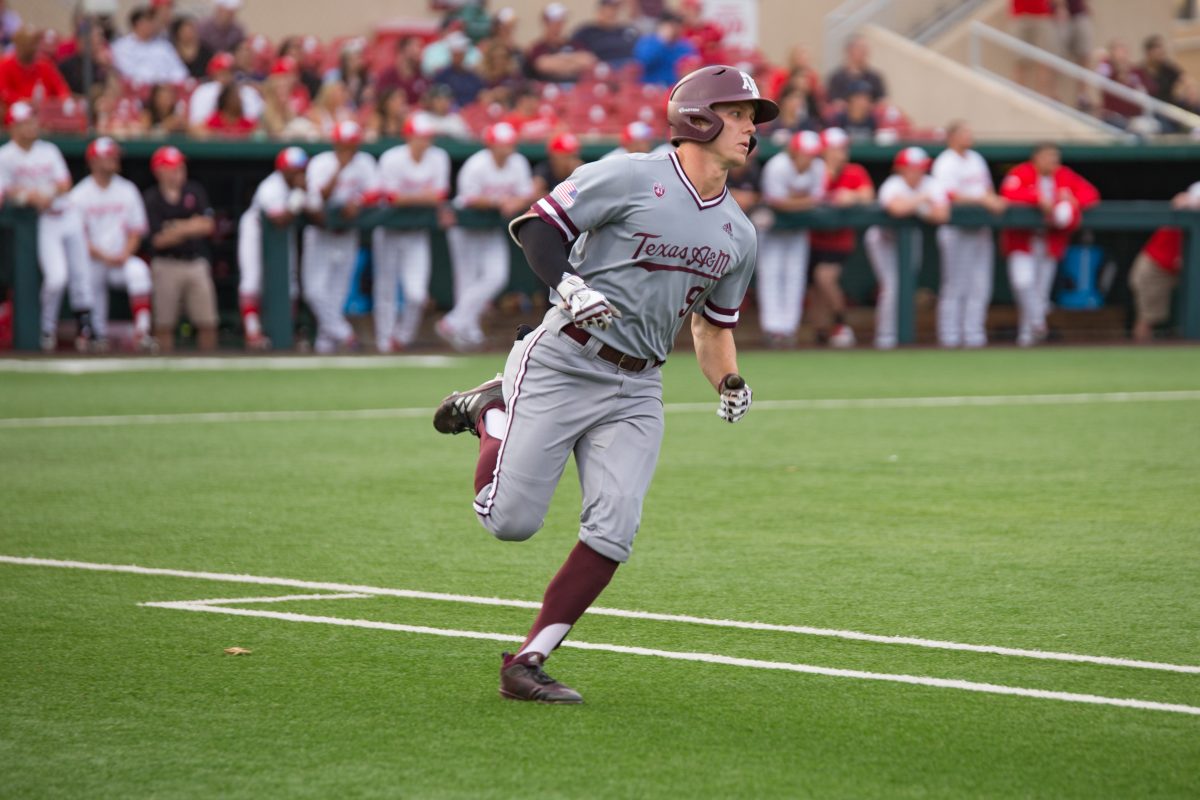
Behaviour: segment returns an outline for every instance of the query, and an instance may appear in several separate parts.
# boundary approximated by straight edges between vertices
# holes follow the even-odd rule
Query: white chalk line
[[[805,399],[756,401],[753,406],[754,411],[805,411],[871,409],[905,409],[1012,406],[1037,406],[1200,401],[1200,390],[1018,395]],[[0,418],[0,429],[57,428],[220,423],[340,421],[407,419],[431,417],[433,408],[402,408],[317,410],[285,410],[72,416]],[[663,405],[666,413],[715,413],[714,402],[699,403],[670,403]]]
[[[804,664],[748,659],[708,653],[672,651],[610,644],[585,642],[567,639],[562,643],[562,647],[767,670],[785,671],[805,674],[961,690],[989,694],[1026,697],[1067,702],[1176,713],[1200,716],[1200,707],[1130,698],[1118,698],[1096,695],[1019,687],[953,679],[843,669]],[[457,638],[517,643],[523,641],[523,636],[499,633],[436,628],[378,621],[216,606],[213,601],[167,601],[138,604],[147,607],[330,625]],[[284,598],[250,598],[239,602],[270,602],[287,599],[294,600],[304,595]],[[336,595],[327,595],[322,599],[336,599]]]
[[[881,635],[856,631],[734,620],[599,607],[592,607],[586,612],[591,615],[747,630],[786,633],[859,641],[1054,661],[1091,664],[1200,675],[1200,666],[1111,657],[955,642],[914,637]],[[219,582],[283,587],[369,596],[382,596],[536,610],[541,607],[539,602],[350,584],[224,573],[192,571],[125,565],[0,555],[0,563],[170,577]]]
[[[329,369],[440,368],[453,366],[457,361],[450,356],[428,355],[381,356],[377,355],[345,356],[282,355],[278,356],[212,357],[136,357],[94,358],[0,359],[0,372],[75,375],[145,372],[244,371],[295,371]]]

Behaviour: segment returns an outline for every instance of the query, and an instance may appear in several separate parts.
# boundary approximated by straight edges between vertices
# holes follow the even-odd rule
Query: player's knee
[[[524,541],[532,537],[542,526],[544,520],[541,516],[528,513],[516,513],[498,514],[494,512],[485,517],[481,516],[481,519],[492,534],[497,538],[504,541]]]

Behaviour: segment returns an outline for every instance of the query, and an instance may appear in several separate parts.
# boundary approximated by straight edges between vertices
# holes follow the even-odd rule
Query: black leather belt
[[[631,372],[640,372],[651,366],[659,366],[665,362],[661,361],[635,357],[624,353],[606,344],[602,344],[596,354],[598,358],[614,365],[619,369]],[[569,322],[562,328],[562,332],[580,344],[586,346],[593,337],[573,324]]]

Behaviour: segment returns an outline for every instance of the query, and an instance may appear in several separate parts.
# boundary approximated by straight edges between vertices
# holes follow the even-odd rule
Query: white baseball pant
[[[468,342],[481,343],[484,339],[480,320],[489,303],[503,291],[509,280],[510,256],[508,240],[504,232],[496,230],[479,230],[454,227],[446,231],[454,281],[454,306],[444,319],[451,330]]]
[[[891,231],[878,227],[871,227],[865,234],[864,243],[878,286],[875,320],[875,347],[879,349],[891,349],[897,345],[898,290],[899,278],[897,235]],[[912,268],[914,273],[919,272],[922,253],[921,237],[919,233],[913,235]]]
[[[82,222],[76,213],[69,211],[58,214],[42,213],[38,221],[38,253],[42,274],[42,284],[40,292],[42,334],[55,332],[64,290],[69,288],[70,305],[73,311],[88,311],[92,304],[92,287],[89,273],[89,257]]]
[[[941,276],[938,307],[938,342],[945,347],[983,347],[987,343],[986,316],[992,293],[994,265],[994,245],[991,230],[986,228],[978,229],[943,226],[937,232],[940,255]]]
[[[1011,287],[1018,306],[1019,318],[1017,343],[1021,346],[1030,346],[1046,334],[1046,320],[1050,303],[1050,296],[1057,270],[1057,261],[1048,253],[1044,237],[1033,237],[1030,252],[1012,252],[1008,258],[1008,274]]]
[[[409,230],[401,231],[376,228],[373,233],[373,264],[374,268],[373,307],[377,348],[384,352],[391,351],[393,340],[404,346],[410,345],[416,337],[428,298],[431,272],[431,238],[428,230]],[[397,283],[403,292],[403,305],[397,318]]]
[[[262,234],[261,222],[249,225],[244,218],[238,228],[237,253],[238,257],[239,279],[239,297],[261,297],[263,273]],[[289,271],[289,296],[294,300],[298,295],[297,254],[297,245],[294,233],[289,232],[288,241]]]
[[[137,297],[148,299],[152,288],[150,268],[144,260],[136,256],[130,256],[121,267],[111,267],[99,261],[90,260],[90,271],[92,283],[92,311],[91,320],[96,336],[103,339],[107,336],[108,308],[108,288],[124,289],[131,298]],[[150,334],[150,318],[148,313],[139,321],[135,310],[135,326],[140,334]]]
[[[763,234],[756,275],[761,327],[765,333],[772,336],[791,337],[795,335],[801,322],[809,261],[809,233],[805,231],[769,231]]]
[[[301,266],[304,298],[316,318],[318,328],[315,346],[316,352],[332,352],[338,345],[353,340],[353,329],[343,313],[348,296],[358,250],[359,235],[357,229],[341,232],[332,232],[311,225],[304,230],[304,247]]]

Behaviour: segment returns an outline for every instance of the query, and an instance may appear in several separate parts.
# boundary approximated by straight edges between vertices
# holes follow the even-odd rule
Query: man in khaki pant
[[[1153,341],[1154,327],[1169,320],[1172,294],[1178,283],[1182,265],[1183,234],[1179,228],[1164,227],[1157,230],[1135,259],[1129,277],[1129,283],[1135,302],[1135,321],[1132,332],[1132,339],[1143,343]],[[1200,182],[1196,182],[1173,199],[1173,206],[1178,209],[1200,210]]]
[[[181,310],[197,331],[198,349],[206,352],[215,351],[217,344],[217,309],[215,289],[211,276],[208,240],[214,229],[213,213],[205,189],[196,182],[187,180],[185,157],[176,147],[164,146],[155,151],[151,159],[151,168],[159,185],[146,190],[144,198],[149,225],[149,240],[153,256],[151,262],[155,335],[163,352],[172,352]]]

